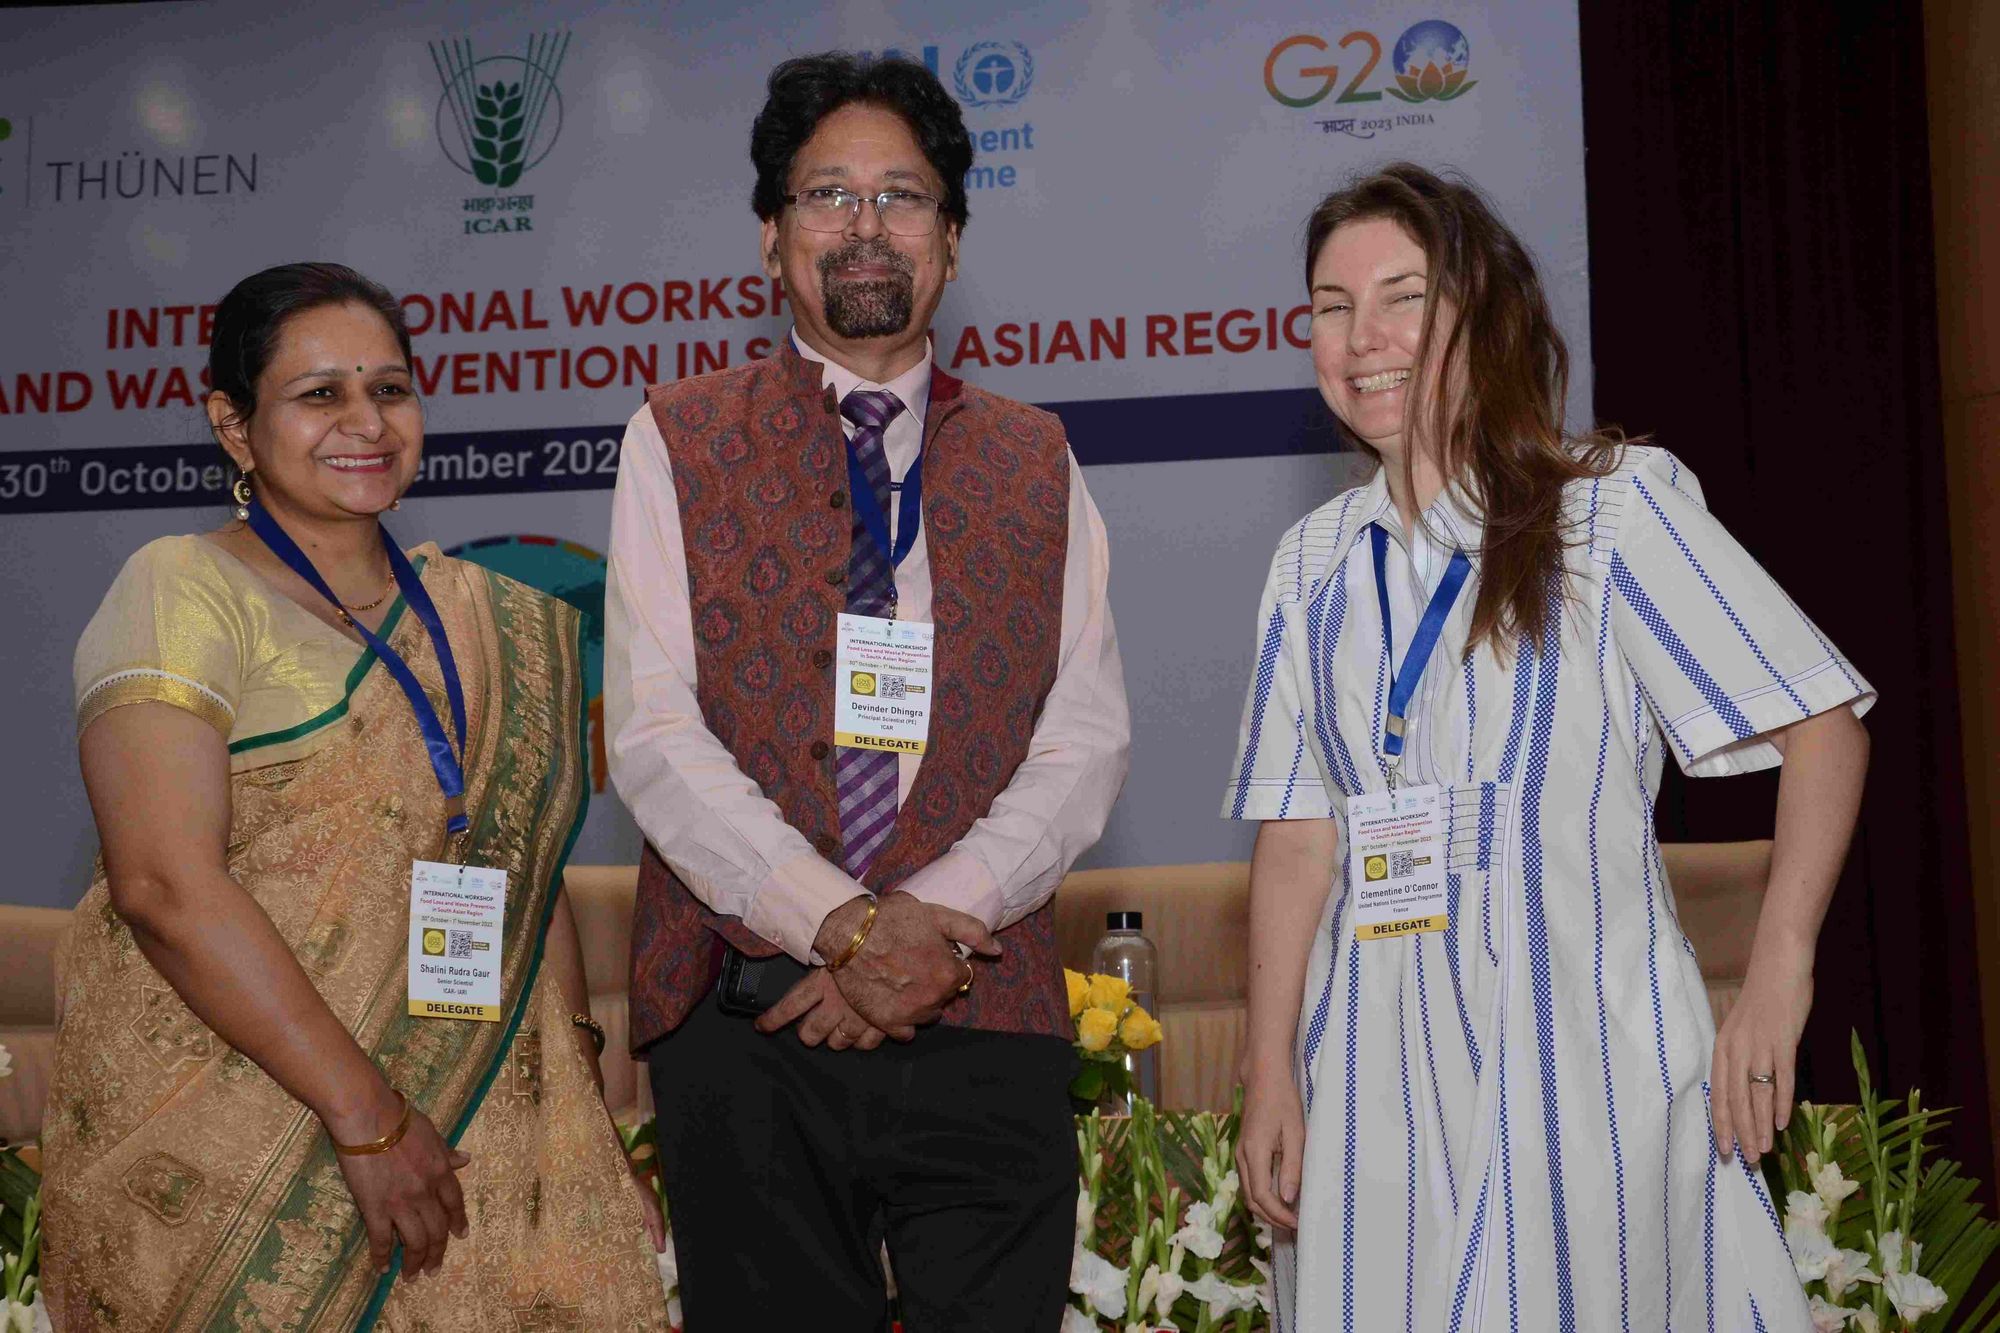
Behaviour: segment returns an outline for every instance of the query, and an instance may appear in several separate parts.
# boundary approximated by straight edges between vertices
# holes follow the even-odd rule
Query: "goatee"
[[[825,319],[832,332],[845,339],[891,336],[907,331],[914,311],[913,263],[905,256],[882,242],[871,243],[856,241],[824,256],[817,263],[825,305]],[[891,277],[845,280],[836,276],[840,269],[862,263],[886,266],[896,270]]]

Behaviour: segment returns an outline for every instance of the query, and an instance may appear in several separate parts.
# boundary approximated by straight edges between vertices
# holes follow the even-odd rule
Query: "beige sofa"
[[[1057,896],[1057,926],[1064,963],[1084,971],[1109,910],[1140,910],[1161,957],[1158,1008],[1165,1035],[1161,1050],[1163,1104],[1178,1107],[1228,1107],[1244,1025],[1248,921],[1247,863],[1086,870],[1069,875]],[[19,1141],[37,1133],[54,1048],[56,954],[70,913],[47,909],[0,907],[0,1042],[13,1054],[14,1074],[0,1080],[0,1139]],[[1769,865],[1770,843],[1667,845],[1664,850],[1683,928],[1696,948],[1719,1020],[1739,991]],[[643,1070],[627,1054],[627,952],[636,867],[572,866],[566,879],[583,944],[592,1012],[607,1028],[607,1098],[614,1109],[651,1109]]]

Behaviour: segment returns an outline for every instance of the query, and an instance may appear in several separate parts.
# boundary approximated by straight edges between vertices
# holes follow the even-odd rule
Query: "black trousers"
[[[718,1010],[712,993],[678,1030],[647,1051],[661,1161],[688,1333],[809,1327],[822,1333],[877,1333],[888,1326],[881,1246],[887,1240],[905,1333],[1051,1333],[1061,1322],[1073,1249],[1077,1169],[1074,1127],[1066,1090],[1076,1056],[1059,1038],[932,1027],[906,1045],[888,1041],[873,1053],[806,1048],[791,1027],[769,1037]]]

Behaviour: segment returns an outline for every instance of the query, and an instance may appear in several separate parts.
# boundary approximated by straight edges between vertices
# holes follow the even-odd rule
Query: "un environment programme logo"
[[[608,777],[603,697],[604,626],[607,564],[604,555],[578,543],[554,537],[535,535],[503,535],[474,540],[446,549],[443,554],[481,566],[570,604],[581,614],[582,661],[588,722],[590,780],[593,792],[602,794]]]
[[[442,87],[435,118],[438,140],[449,162],[495,192],[464,200],[463,235],[485,235],[532,231],[533,194],[508,192],[549,154],[563,127],[563,101],[557,79],[571,39],[565,31],[529,37],[523,54],[477,57],[469,40],[429,43],[429,50]]]
[[[961,105],[970,113],[1009,112],[1023,104],[1035,80],[1035,63],[1027,45],[1011,40],[979,40],[968,45],[948,64],[944,57],[949,50],[929,41],[915,46],[891,46],[860,54],[902,58],[920,63],[942,81],[948,73]],[[1034,121],[1017,114],[1002,114],[991,119],[975,114],[969,118],[967,127],[976,156],[966,179],[967,191],[1010,190],[1020,185],[1033,160],[1019,156],[1035,150],[1037,127]]]
[[[1382,72],[1384,45],[1375,32],[1350,30],[1335,43],[1308,32],[1285,37],[1270,50],[1264,64],[1264,84],[1272,99],[1290,108],[1311,108],[1332,96],[1336,107],[1375,105],[1370,115],[1359,110],[1317,122],[1322,132],[1366,140],[1395,130],[1435,125],[1436,113],[1427,109],[1388,114],[1378,109],[1385,92],[1398,102],[1413,105],[1450,102],[1470,92],[1479,82],[1470,78],[1470,44],[1463,31],[1447,21],[1432,18],[1409,27],[1388,49],[1388,69]]]
[[[989,41],[977,42],[965,50],[954,66],[953,81],[961,102],[968,107],[1006,107],[1018,104],[1026,97],[1034,78],[1034,62],[1029,50],[1017,41]]]

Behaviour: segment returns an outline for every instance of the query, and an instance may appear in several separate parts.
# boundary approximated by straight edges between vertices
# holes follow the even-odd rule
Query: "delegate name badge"
[[[1346,805],[1357,940],[1365,942],[1446,929],[1448,924],[1443,826],[1443,789],[1434,784],[1351,797]]]
[[[410,907],[408,1013],[413,1016],[496,1022],[501,1018],[501,971],[507,871],[417,860],[413,867]]]
[[[933,692],[934,625],[843,613],[839,615],[834,729],[836,745],[920,754],[925,753]]]

